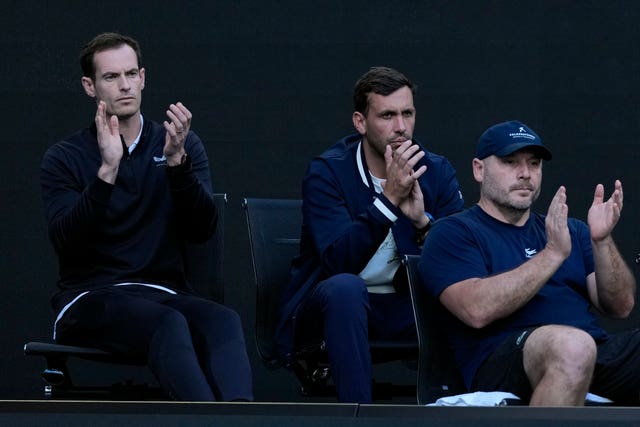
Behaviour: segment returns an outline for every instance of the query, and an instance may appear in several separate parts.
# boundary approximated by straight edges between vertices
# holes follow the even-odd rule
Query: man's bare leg
[[[583,406],[589,388],[594,370],[597,352],[597,348],[594,341],[588,333],[576,328],[559,325],[546,325],[533,331],[525,344],[523,358],[524,368],[531,383],[533,391],[530,401],[530,406]]]

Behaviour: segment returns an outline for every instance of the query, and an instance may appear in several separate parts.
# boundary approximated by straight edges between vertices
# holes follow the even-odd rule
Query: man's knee
[[[197,311],[190,311],[185,313],[185,316],[189,317],[189,320],[195,319],[199,322],[207,323],[211,327],[219,327],[223,325],[230,328],[241,328],[241,319],[238,313],[234,310],[224,305],[217,303],[207,302],[207,304],[198,307]]]
[[[180,339],[180,337],[189,337],[189,323],[183,314],[176,310],[168,309],[167,308],[157,320],[157,324],[154,335],[154,340],[161,338],[163,341]]]
[[[567,359],[567,363],[571,363],[574,361],[578,361],[593,368],[597,357],[597,347],[594,339],[587,333],[581,330],[573,329],[568,334],[567,341],[564,345],[565,351],[565,358]]]
[[[587,367],[592,366],[595,362],[597,354],[597,349],[595,341],[589,334],[582,330],[573,327],[557,326],[552,329],[548,348],[553,358],[559,359],[564,365],[578,367],[583,365]]]
[[[210,329],[209,333],[215,336],[220,341],[239,340],[244,342],[244,335],[241,318],[236,311],[228,307],[217,304],[215,316],[214,314],[215,321],[208,325]]]
[[[593,338],[583,330],[571,327],[559,325],[548,325],[538,328],[533,332],[525,345],[524,361],[527,372],[534,377],[542,377],[545,373],[552,371],[578,380],[592,377],[597,354],[597,347]]]
[[[353,274],[343,273],[334,276],[318,284],[319,287],[318,291],[321,292],[322,299],[327,307],[337,308],[352,309],[357,306],[366,306],[368,303],[368,294],[365,282],[358,276]]]

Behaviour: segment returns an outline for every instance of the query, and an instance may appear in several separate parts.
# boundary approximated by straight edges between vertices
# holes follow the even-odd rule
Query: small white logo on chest
[[[533,257],[537,252],[537,250],[535,249],[526,248],[524,249],[526,257],[529,258]]]

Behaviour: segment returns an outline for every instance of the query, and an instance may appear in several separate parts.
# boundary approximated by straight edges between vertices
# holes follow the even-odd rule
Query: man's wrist
[[[118,166],[113,166],[102,164],[98,170],[97,175],[100,179],[110,184],[114,184],[117,177],[118,172],[119,168]]]
[[[187,158],[187,154],[184,150],[171,156],[167,156],[167,166],[171,167],[175,167],[184,164]]]
[[[425,211],[425,217],[427,221],[426,225],[423,226],[418,228],[417,226],[415,229],[415,239],[418,244],[418,245],[422,245],[422,243],[423,243],[427,233],[431,227],[434,220],[433,216],[429,213]]]
[[[416,227],[416,231],[419,231],[425,233],[429,230],[434,220],[432,215],[430,213],[426,212],[425,213],[423,220],[423,225],[419,226],[414,226],[415,229]]]

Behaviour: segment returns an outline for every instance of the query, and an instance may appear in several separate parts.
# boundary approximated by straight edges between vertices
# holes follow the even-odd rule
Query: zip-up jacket
[[[303,208],[303,221],[301,233],[300,254],[292,262],[290,282],[283,295],[280,317],[276,330],[277,349],[285,366],[292,360],[294,347],[295,313],[297,308],[318,282],[340,273],[358,274],[364,268],[388,234],[391,227],[399,255],[419,254],[421,249],[415,238],[415,230],[410,220],[382,194],[376,194],[362,148],[361,135],[355,134],[344,138],[311,162],[302,186]],[[426,154],[415,167],[427,166],[426,172],[418,179],[424,198],[424,210],[437,219],[463,210],[464,204],[454,168],[446,158],[429,152],[421,147]]]
[[[202,142],[195,133],[189,132],[185,144],[187,159],[183,164],[168,168],[163,152],[166,131],[162,125],[145,119],[140,140],[130,155],[125,148],[114,186],[96,177],[101,161],[96,135],[95,124],[70,136],[47,150],[41,164],[41,185],[49,237],[58,256],[59,266],[58,292],[51,299],[55,313],[81,292],[124,282],[153,283],[188,292],[192,290],[185,280],[183,256],[186,241],[203,242],[213,234],[217,220],[217,212],[213,201],[208,160]]]

